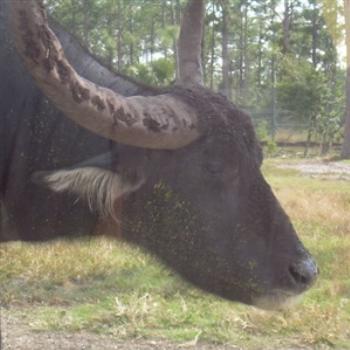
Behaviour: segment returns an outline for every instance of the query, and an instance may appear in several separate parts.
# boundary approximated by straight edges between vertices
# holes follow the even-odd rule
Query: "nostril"
[[[289,272],[292,278],[297,285],[301,285],[305,287],[309,285],[314,282],[318,274],[318,268],[315,262],[311,258],[307,258],[297,263],[293,264],[289,267]]]
[[[289,267],[289,271],[295,282],[303,284],[307,284],[308,282],[308,281],[307,277],[301,274],[298,270],[296,266],[293,265]]]

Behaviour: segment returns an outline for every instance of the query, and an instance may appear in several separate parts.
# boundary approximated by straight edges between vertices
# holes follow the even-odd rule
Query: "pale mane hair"
[[[142,180],[132,184],[117,173],[108,170],[95,167],[84,167],[70,170],[62,170],[46,173],[42,172],[38,174],[41,180],[47,187],[56,192],[67,192],[75,194],[81,199],[87,202],[91,211],[96,211],[105,217],[111,216],[116,219],[114,209],[115,200],[128,193],[135,191],[140,188],[144,181]]]

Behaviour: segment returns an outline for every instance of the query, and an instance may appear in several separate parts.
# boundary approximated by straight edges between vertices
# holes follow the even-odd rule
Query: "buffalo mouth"
[[[319,272],[318,266],[314,260],[310,255],[306,255],[296,263],[290,265],[285,275],[288,281],[286,286],[285,284],[283,288],[274,288],[270,291],[269,291],[264,295],[252,298],[252,305],[253,305],[259,308],[269,310],[284,309],[297,303],[301,298],[303,293],[305,292],[316,282]]]
[[[302,294],[289,291],[281,290],[282,289],[277,289],[272,291],[266,295],[259,297],[253,299],[252,305],[260,309],[272,311],[281,310],[286,309],[298,303],[302,299]]]
[[[250,273],[232,276],[220,277],[216,276],[210,280],[212,282],[203,288],[203,284],[200,286],[204,289],[225,299],[233,301],[238,301],[261,309],[270,310],[278,310],[288,308],[298,303],[302,298],[303,293],[310,289],[316,281],[319,273],[317,265],[311,255],[305,252],[304,254],[291,264],[285,263],[282,269],[265,273],[250,274]]]
[[[274,311],[280,310],[287,309],[299,303],[302,299],[304,291],[289,290],[277,288],[270,289],[263,292],[256,290],[247,290],[243,293],[240,291],[235,290],[234,293],[227,288],[226,290],[222,290],[210,291],[210,292],[220,296],[225,299],[242,303],[253,306],[259,309]]]

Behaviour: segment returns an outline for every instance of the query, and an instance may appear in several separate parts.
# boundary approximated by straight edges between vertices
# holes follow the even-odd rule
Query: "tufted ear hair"
[[[75,194],[78,198],[87,202],[91,211],[96,211],[101,215],[106,217],[110,216],[115,218],[114,205],[117,199],[139,189],[145,181],[139,176],[129,177],[112,170],[111,161],[112,157],[110,153],[103,155],[96,157],[70,168],[51,171],[41,171],[37,172],[32,175],[32,180],[39,185],[44,186],[52,191],[61,193],[65,192]]]

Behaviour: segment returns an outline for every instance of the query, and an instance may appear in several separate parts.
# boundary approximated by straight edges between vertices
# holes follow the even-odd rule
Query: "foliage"
[[[153,61],[152,64],[147,65],[147,64],[140,63],[127,66],[124,70],[125,73],[130,76],[139,79],[139,80],[151,85],[168,85],[174,80],[175,76],[175,69],[174,62],[168,59],[164,58],[160,58],[160,59]]]
[[[270,134],[267,121],[266,120],[262,120],[257,124],[255,128],[256,134],[259,140],[259,141],[264,142],[268,141],[270,138]]]
[[[271,156],[275,155],[278,150],[278,147],[276,142],[272,137],[271,139],[271,134],[269,130],[268,124],[266,120],[261,120],[257,125],[255,129],[259,141],[263,143],[264,147],[264,152],[266,156]]]
[[[345,113],[344,107],[345,103],[343,94],[332,91],[330,89],[326,88],[324,92],[320,110],[316,116],[314,125],[315,131],[319,136],[321,140],[322,147],[329,147],[331,143],[341,140],[342,132],[343,117]]]
[[[339,141],[344,112],[344,104],[343,86],[342,82],[334,82],[331,84],[327,82],[327,77],[325,73],[316,69],[312,64],[301,60],[296,60],[291,57],[285,57],[282,61],[282,68],[284,72],[282,80],[278,84],[278,97],[281,108],[292,114],[294,119],[309,125],[310,131],[315,133],[321,143],[322,147],[326,147],[335,141]]]
[[[278,99],[281,108],[290,112],[293,113],[294,118],[302,122],[306,122],[320,112],[322,100],[324,92],[323,90],[325,87],[322,75],[313,68],[311,64],[302,60],[298,60],[291,57],[284,57],[281,63],[281,68],[283,71],[283,77],[278,83]]]

